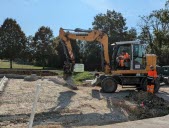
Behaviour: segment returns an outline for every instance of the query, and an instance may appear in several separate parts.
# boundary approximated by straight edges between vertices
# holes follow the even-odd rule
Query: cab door
[[[125,68],[123,69],[121,68],[119,62],[120,64],[120,56],[122,56],[122,52],[125,51],[130,55],[128,56],[132,56],[131,52],[132,54],[131,48],[131,44],[121,44],[123,45],[118,45],[114,47],[114,49],[112,57],[112,69],[115,70],[121,70],[130,69],[131,64],[131,60],[130,58],[128,62],[124,62],[125,64]]]
[[[146,63],[145,51],[146,52],[144,45],[138,44],[133,44],[133,63],[132,61],[133,65],[132,63],[133,67],[132,65],[133,70],[139,70],[147,68],[146,67],[145,63]]]

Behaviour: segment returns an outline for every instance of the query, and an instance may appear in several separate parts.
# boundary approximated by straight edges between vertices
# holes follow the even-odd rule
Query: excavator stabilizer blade
[[[95,77],[95,78],[91,83],[92,86],[100,86],[101,82],[100,78],[99,77]]]

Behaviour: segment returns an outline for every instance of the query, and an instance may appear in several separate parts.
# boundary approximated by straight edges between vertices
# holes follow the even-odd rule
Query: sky
[[[134,27],[138,30],[138,24],[140,20],[139,16],[148,15],[154,10],[160,9],[164,7],[166,0],[0,0],[1,7],[0,8],[0,24],[1,26],[6,18],[12,18],[16,20],[23,30],[27,36],[31,35],[34,36],[35,32],[42,26],[48,26],[53,30],[54,36],[58,36],[59,30],[60,27],[68,29],[72,29],[79,28],[85,29],[92,28],[92,23],[96,15],[100,13],[106,13],[107,9],[122,13],[123,17],[126,18],[127,26],[129,28]]]

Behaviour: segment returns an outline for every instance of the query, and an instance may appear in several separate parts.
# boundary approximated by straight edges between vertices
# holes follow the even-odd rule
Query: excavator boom
[[[70,61],[71,59],[72,63],[75,63],[75,59],[73,54],[72,47],[70,41],[71,39],[76,40],[76,39],[80,40],[84,40],[90,42],[96,41],[101,43],[103,47],[104,55],[105,65],[104,69],[105,67],[105,73],[107,73],[107,74],[111,72],[110,67],[110,63],[108,51],[108,38],[107,34],[106,34],[101,31],[95,30],[91,30],[75,29],[76,30],[66,29],[60,28],[59,35],[60,38],[64,43],[67,48],[70,58]],[[77,33],[70,33],[69,31],[73,31]],[[65,30],[69,30],[68,32],[63,31]]]

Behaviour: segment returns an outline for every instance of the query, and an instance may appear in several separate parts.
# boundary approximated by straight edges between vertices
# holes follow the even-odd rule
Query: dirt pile
[[[155,95],[150,93],[144,92],[140,91],[142,92],[134,92],[129,94],[126,98],[128,100],[135,103],[137,107],[131,111],[138,119],[142,119],[156,117],[163,116],[169,114],[169,103],[163,99],[158,97]]]

